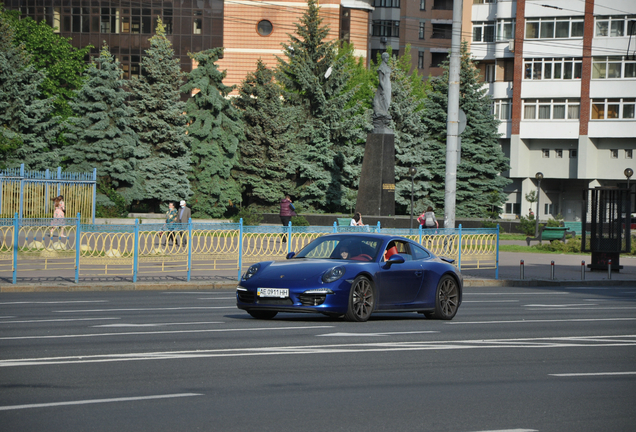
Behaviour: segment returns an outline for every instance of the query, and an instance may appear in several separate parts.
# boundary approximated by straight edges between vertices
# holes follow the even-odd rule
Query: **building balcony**
[[[522,120],[520,123],[520,137],[523,139],[574,139],[579,137],[579,120]]]
[[[636,120],[631,121],[622,119],[618,120],[591,120],[588,124],[588,136],[596,138],[633,138],[636,130]]]

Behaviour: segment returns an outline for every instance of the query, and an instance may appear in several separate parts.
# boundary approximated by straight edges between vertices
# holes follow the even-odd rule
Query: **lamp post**
[[[543,173],[539,172],[535,173],[535,177],[538,181],[537,192],[537,203],[536,212],[535,233],[535,237],[538,237],[539,231],[539,219],[540,197],[540,187],[541,181],[543,178]]]
[[[631,221],[632,204],[631,199],[630,178],[632,177],[634,173],[633,169],[627,167],[624,171],[624,175],[625,175],[627,179],[628,199],[629,204],[628,211],[628,221],[632,222]]]
[[[411,203],[410,214],[411,212],[410,219],[410,229],[414,228],[413,227],[413,216],[414,194],[414,177],[417,171],[416,167],[411,166],[408,171],[408,172],[411,177]]]

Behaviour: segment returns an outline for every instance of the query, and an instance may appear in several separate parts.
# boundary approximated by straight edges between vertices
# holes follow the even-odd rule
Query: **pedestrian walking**
[[[168,207],[169,207],[166,213],[166,222],[164,226],[164,231],[167,231],[167,236],[169,240],[174,241],[174,225],[178,219],[178,212],[175,207],[173,202],[169,202]],[[165,244],[164,240],[161,244]],[[162,231],[162,235],[164,234]]]
[[[435,228],[439,228],[439,224],[436,218],[432,207],[430,205],[426,211],[419,216],[417,220],[423,228],[430,229]]]
[[[280,202],[280,211],[279,215],[281,220],[281,222],[284,227],[288,227],[292,217],[296,215],[295,208],[290,197],[287,193],[284,198]],[[283,235],[283,242],[287,241],[286,235]]]
[[[54,217],[51,223],[50,237],[52,238],[54,235],[54,231],[58,226],[60,230],[60,236],[59,234],[60,239],[66,239],[64,228],[65,220],[64,210],[62,209],[63,201],[60,195],[54,199],[54,204],[55,208],[54,213]],[[62,203],[62,205],[59,204]]]
[[[186,206],[186,201],[181,199],[180,204],[180,208],[178,211],[178,215],[177,222],[181,224],[188,224],[191,218],[191,209]],[[187,245],[187,238],[184,238],[183,243]],[[177,244],[179,247],[180,243],[177,238]]]

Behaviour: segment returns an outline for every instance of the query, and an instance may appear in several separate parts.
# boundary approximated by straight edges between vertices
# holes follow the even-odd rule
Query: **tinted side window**
[[[419,260],[423,259],[430,258],[431,255],[423,248],[418,246],[412,245],[411,246],[414,261],[415,260]]]

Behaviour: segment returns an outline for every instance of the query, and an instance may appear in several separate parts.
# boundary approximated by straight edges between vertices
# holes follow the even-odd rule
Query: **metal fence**
[[[244,226],[242,220],[238,223],[139,224],[137,219],[134,225],[99,225],[82,223],[79,213],[76,218],[56,219],[52,218],[22,219],[17,214],[11,219],[0,219],[0,276],[11,274],[13,283],[17,283],[17,275],[26,272],[61,272],[70,276],[73,271],[75,283],[83,277],[132,277],[133,283],[141,276],[163,274],[185,274],[189,282],[193,271],[211,272],[225,270],[235,271],[240,279],[241,270],[253,263],[266,260],[283,260],[289,252],[299,250],[316,238],[329,233],[356,232],[371,232],[404,236],[421,244],[437,255],[455,259],[455,265],[462,269],[495,269],[498,277],[499,228],[487,229],[443,229],[387,229],[380,226],[340,227],[335,223],[332,227],[300,226]]]
[[[24,163],[18,168],[11,168],[0,171],[0,217],[10,217],[16,213],[22,218],[42,218],[53,217],[54,212],[53,199],[62,194],[65,198],[66,211],[69,215],[81,213],[83,222],[95,222],[96,168],[91,172],[83,173],[65,172],[59,167],[54,171],[35,171],[25,170]]]

